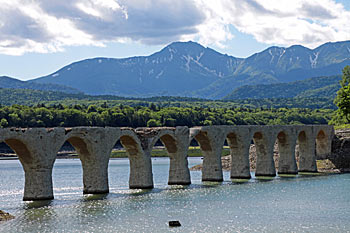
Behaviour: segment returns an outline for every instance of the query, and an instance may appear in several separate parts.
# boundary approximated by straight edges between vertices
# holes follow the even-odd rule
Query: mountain
[[[236,88],[233,92],[223,98],[226,100],[243,99],[252,99],[275,98],[300,98],[298,97],[304,98],[335,97],[337,91],[340,87],[339,81],[341,80],[341,75],[336,76],[322,77],[316,77],[294,82],[285,83],[267,84],[251,85],[247,85]]]
[[[341,74],[341,70],[347,65],[350,65],[350,40],[344,42],[326,43],[312,50],[299,45],[295,45],[288,48],[276,47],[271,47],[259,53],[257,53],[243,60],[232,76],[225,77],[217,81],[205,88],[194,92],[194,96],[207,96],[207,98],[221,98],[230,93],[236,88],[244,85],[265,84],[288,82],[307,79],[311,77],[336,75]]]
[[[45,91],[56,91],[68,93],[81,93],[78,90],[67,86],[55,84],[47,83],[40,83],[29,81],[22,81],[6,76],[0,76],[0,88],[22,89],[42,90]]]
[[[38,83],[53,83],[65,85],[77,88],[85,93],[98,95],[103,94],[108,94],[133,97],[156,96],[178,96],[185,95],[190,96],[191,91],[206,87],[215,81],[219,78],[232,74],[232,70],[236,69],[241,60],[233,57],[227,56],[193,42],[182,43],[176,42],[166,47],[159,52],[147,57],[135,57],[123,59],[103,58],[97,58],[80,61],[69,65],[48,76],[33,80]]]
[[[350,41],[327,43],[313,49],[297,45],[286,48],[278,47],[271,47],[261,52],[244,59],[221,54],[210,48],[206,48],[195,42],[175,42],[167,46],[160,51],[149,56],[132,57],[123,59],[105,58],[96,58],[84,60],[70,64],[47,76],[31,81],[37,83],[52,83],[72,87],[89,94],[97,95],[106,94],[133,97],[165,96],[183,96],[205,98],[220,99],[232,92],[236,88],[244,85],[267,84],[296,81],[318,76],[327,76],[340,74],[345,65],[350,65]]]

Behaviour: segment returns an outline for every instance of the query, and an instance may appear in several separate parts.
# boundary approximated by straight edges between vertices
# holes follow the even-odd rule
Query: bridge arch
[[[15,152],[19,159],[24,169],[32,163],[33,159],[32,155],[27,146],[24,142],[18,139],[14,138],[9,138],[2,141],[6,144]]]
[[[84,127],[80,130],[82,131],[76,130],[71,131],[66,129],[66,133],[63,141],[60,148],[67,142],[75,149],[81,162],[82,167],[83,193],[86,194],[101,194],[109,192],[108,177],[108,171],[109,155],[108,157],[103,153],[96,148],[96,143],[93,139],[96,132],[92,131],[91,134],[86,133]],[[57,154],[59,150],[55,153]]]
[[[188,128],[181,127],[181,129],[168,129],[160,130],[157,136],[153,138],[150,147],[150,151],[159,140],[163,144],[167,151],[170,161],[168,185],[187,185],[191,183],[190,174],[188,166],[188,158],[187,160],[189,143],[188,138]]]
[[[127,152],[130,163],[129,188],[134,189],[146,189],[153,188],[153,179],[151,159],[150,154],[146,153],[142,147],[142,143],[134,131],[130,130],[122,130],[120,137],[115,140],[116,143],[119,139],[126,152]]]

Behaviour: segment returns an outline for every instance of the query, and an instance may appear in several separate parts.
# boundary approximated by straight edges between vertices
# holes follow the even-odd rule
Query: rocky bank
[[[13,217],[15,216],[13,216],[8,213],[1,210],[0,211],[0,223],[4,221],[10,220],[15,218]]]

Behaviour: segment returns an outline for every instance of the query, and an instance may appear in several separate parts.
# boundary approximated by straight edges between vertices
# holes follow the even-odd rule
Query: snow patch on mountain
[[[163,75],[164,71],[162,71],[154,78],[158,79]]]
[[[315,52],[317,53],[313,53],[314,57],[313,59],[311,54],[309,57],[311,65],[311,68],[316,68],[318,56],[319,56],[319,52]]]

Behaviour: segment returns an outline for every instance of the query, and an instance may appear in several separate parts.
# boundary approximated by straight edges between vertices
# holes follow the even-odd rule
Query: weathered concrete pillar
[[[231,170],[230,177],[233,179],[247,179],[251,178],[250,170],[249,153],[250,144],[249,135],[249,131],[247,127],[241,127],[236,130],[227,134],[227,141],[230,148],[231,156]]]
[[[255,176],[272,176],[270,177],[276,176],[276,171],[274,163],[273,154],[274,145],[275,139],[273,135],[274,135],[271,129],[269,130],[268,126],[264,126],[264,130],[262,127],[258,127],[258,128],[253,136],[254,143],[256,147],[257,159]]]
[[[53,191],[52,176],[52,167],[43,168],[39,168],[27,167],[28,168],[24,169],[25,173],[25,181],[23,201],[49,200],[54,199]]]
[[[137,135],[129,132],[123,131],[120,139],[121,143],[127,151],[129,157],[130,163],[130,167],[129,188],[134,189],[150,189],[154,187],[153,180],[152,166],[151,157],[151,151],[149,148],[150,141],[151,139],[142,133],[137,131]]]
[[[59,128],[51,129],[37,128],[35,129],[8,129],[4,130],[4,141],[16,152],[23,167],[25,174],[24,201],[47,200],[53,199],[52,170],[56,157],[56,152],[64,140],[64,130]]]
[[[198,142],[200,146],[203,156],[202,180],[203,181],[214,181],[219,182],[223,181],[222,163],[221,161],[222,149],[224,144],[225,136],[226,136],[221,128],[216,126],[209,127],[204,127],[200,128],[199,132],[194,137]]]
[[[191,184],[190,174],[188,166],[188,161],[187,159],[189,143],[189,131],[188,127],[176,127],[175,131],[173,131],[173,136],[169,133],[164,135],[159,138],[165,146],[169,155],[170,161],[169,175],[168,184],[171,185],[186,185]]]
[[[278,169],[278,174],[297,174],[298,170],[295,157],[295,153],[296,139],[295,135],[292,130],[286,128],[291,128],[289,127],[285,127],[285,130],[278,133],[277,137],[279,154]]]
[[[299,172],[317,172],[316,158],[315,153],[315,138],[313,134],[312,129],[311,127],[306,127],[300,131],[298,135],[299,153]]]
[[[80,128],[75,128],[66,135],[66,138],[76,150],[82,163],[83,173],[83,194],[100,194],[109,192],[108,177],[108,167],[110,154],[117,139],[120,133],[119,128],[94,128],[78,127]]]

